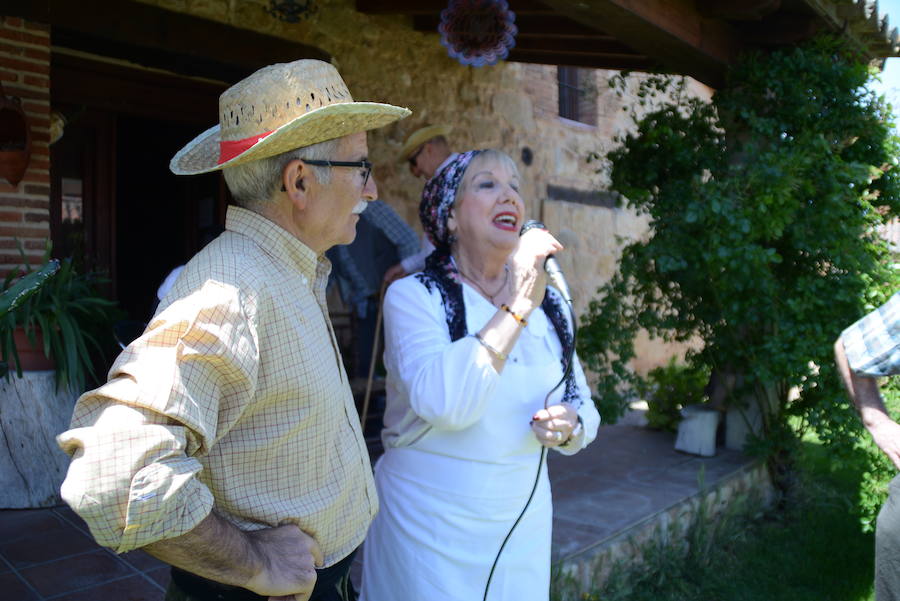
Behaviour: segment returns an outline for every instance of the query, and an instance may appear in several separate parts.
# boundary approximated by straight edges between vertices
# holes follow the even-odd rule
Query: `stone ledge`
[[[774,498],[774,491],[764,463],[755,463],[742,466],[719,480],[715,484],[641,519],[625,529],[565,557],[561,558],[554,563],[554,569],[564,576],[575,580],[585,591],[600,586],[609,575],[613,567],[622,560],[633,564],[642,562],[642,550],[651,541],[666,544],[677,544],[688,530],[698,512],[701,503],[705,503],[709,517],[721,516],[737,499],[746,499],[752,494],[760,496],[761,506],[768,507]]]

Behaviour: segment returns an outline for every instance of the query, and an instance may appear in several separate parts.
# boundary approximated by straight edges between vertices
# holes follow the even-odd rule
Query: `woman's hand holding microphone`
[[[547,284],[544,262],[548,256],[564,248],[546,229],[535,228],[527,230],[519,239],[518,246],[509,259],[510,276],[506,298],[500,299],[517,315],[526,318],[543,300]]]

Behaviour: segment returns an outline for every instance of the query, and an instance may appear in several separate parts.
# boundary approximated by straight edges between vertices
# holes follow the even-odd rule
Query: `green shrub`
[[[728,83],[708,102],[675,93],[674,101],[661,100],[658,91],[679,83],[661,76],[645,81],[643,97],[662,104],[637,121],[635,130],[619,140],[620,145],[605,157],[612,165],[612,185],[627,205],[648,218],[653,236],[624,247],[618,271],[591,303],[580,330],[579,355],[598,376],[597,398],[605,405],[607,422],[632,399],[637,378],[628,370],[635,335],[643,328],[653,338],[678,342],[700,342],[685,358],[690,364],[707,366],[716,382],[731,383],[709,395],[756,403],[764,417],[761,445],[777,478],[784,474],[798,437],[789,424],[792,415],[829,445],[834,461],[851,457],[861,432],[858,418],[847,400],[834,368],[832,345],[842,330],[881,302],[898,285],[897,273],[889,267],[888,247],[876,230],[900,209],[900,177],[897,169],[898,143],[888,106],[866,87],[872,72],[837,40],[823,37],[802,46],[743,57],[729,73]]]
[[[704,366],[694,367],[677,363],[676,358],[672,357],[667,365],[654,368],[638,384],[641,395],[648,404],[646,416],[649,428],[675,432],[681,419],[681,410],[684,406],[702,403],[707,400],[705,389],[709,379],[709,370]]]

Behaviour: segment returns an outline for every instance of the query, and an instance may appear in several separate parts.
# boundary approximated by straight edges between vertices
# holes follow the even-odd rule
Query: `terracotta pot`
[[[2,86],[0,84],[0,177],[4,178],[14,186],[18,185],[24,175],[29,163],[32,144],[30,129],[27,117],[18,100],[4,94]]]
[[[14,332],[14,343],[18,354],[21,367],[23,371],[42,371],[55,369],[55,362],[51,359],[45,356],[43,350],[43,337],[39,330],[35,334],[35,346],[32,346],[23,328],[17,328]],[[15,369],[14,362],[10,361],[9,369],[12,373]]]

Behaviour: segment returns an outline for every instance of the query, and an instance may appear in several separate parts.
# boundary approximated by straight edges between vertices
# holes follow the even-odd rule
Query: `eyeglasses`
[[[408,158],[408,162],[411,168],[417,168],[417,157],[421,154],[424,149],[425,145],[423,143],[415,153]]]
[[[305,163],[311,165],[329,167],[358,167],[363,169],[363,187],[364,189],[370,176],[373,166],[369,161],[365,160],[353,162],[354,161],[341,161],[319,160],[314,160],[300,159]]]

